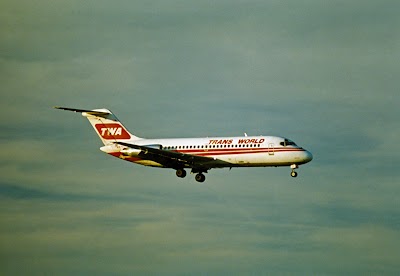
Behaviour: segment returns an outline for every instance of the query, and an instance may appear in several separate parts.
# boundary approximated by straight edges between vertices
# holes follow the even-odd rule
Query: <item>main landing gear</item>
[[[176,176],[180,178],[182,178],[186,177],[186,171],[183,169],[177,169],[176,172]]]
[[[295,178],[296,176],[297,178],[298,173],[294,170],[298,168],[298,165],[297,164],[293,164],[290,166],[292,170],[291,171],[291,176]]]
[[[196,181],[201,183],[205,181],[205,177],[204,174],[200,173],[198,173],[197,175],[196,173],[195,179]]]
[[[201,183],[205,181],[205,177],[203,173],[201,172],[197,172],[196,176],[195,174],[195,179],[196,181]],[[183,169],[177,169],[176,172],[176,176],[180,178],[183,178],[187,175],[185,170]],[[192,170],[192,173],[194,173],[196,172]]]

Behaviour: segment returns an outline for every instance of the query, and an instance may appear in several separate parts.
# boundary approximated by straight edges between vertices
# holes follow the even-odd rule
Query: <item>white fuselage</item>
[[[149,146],[164,150],[199,156],[209,157],[221,160],[228,163],[222,167],[251,167],[280,166],[300,165],[309,162],[312,158],[311,153],[282,137],[268,136],[250,136],[248,137],[220,137],[198,138],[183,138],[161,139],[143,139],[131,141],[137,145]],[[114,146],[103,146],[102,150],[112,155],[123,159],[129,161],[144,165],[150,166],[165,167],[157,162],[147,160],[143,160],[133,153],[128,156],[120,154],[123,150]],[[141,152],[138,149],[137,153]]]

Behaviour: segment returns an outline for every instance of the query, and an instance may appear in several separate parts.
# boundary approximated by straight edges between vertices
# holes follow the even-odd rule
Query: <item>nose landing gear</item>
[[[296,176],[297,178],[298,173],[294,170],[298,168],[298,165],[297,164],[293,164],[290,166],[292,170],[291,171],[291,176],[295,178]]]

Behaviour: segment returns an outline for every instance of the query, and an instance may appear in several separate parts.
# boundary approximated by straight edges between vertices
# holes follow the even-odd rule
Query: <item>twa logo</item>
[[[118,139],[129,139],[131,138],[128,132],[119,124],[96,124],[95,127],[97,131],[101,136],[104,139],[113,139],[111,140]]]

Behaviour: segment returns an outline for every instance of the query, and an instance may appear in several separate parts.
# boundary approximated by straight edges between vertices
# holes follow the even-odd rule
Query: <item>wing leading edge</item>
[[[216,158],[186,154],[174,151],[159,149],[154,147],[139,145],[132,144],[123,142],[114,142],[117,144],[141,151],[138,156],[143,159],[150,160],[156,162],[166,167],[177,169],[187,168],[191,168],[195,171],[206,171],[213,168],[229,167],[230,163],[220,160]]]

